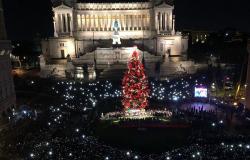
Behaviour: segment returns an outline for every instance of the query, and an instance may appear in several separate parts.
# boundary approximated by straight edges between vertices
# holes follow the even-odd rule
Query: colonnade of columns
[[[155,15],[155,27],[158,32],[165,31],[172,31],[173,29],[173,17],[172,12],[166,12],[162,11],[164,12],[157,12]]]
[[[57,34],[57,32],[62,33],[70,33],[70,35],[72,35],[73,27],[73,18],[72,13],[57,13],[56,15],[55,13],[54,26],[54,30],[57,31],[53,34]]]
[[[148,30],[151,28],[150,23],[150,15],[148,14],[127,14],[129,15],[123,14],[117,15],[111,14],[103,15],[95,14],[97,15],[89,14],[78,14],[77,17],[77,30],[88,31],[111,31],[113,30],[112,25],[115,20],[119,21],[120,26],[120,30],[124,31],[139,30]]]

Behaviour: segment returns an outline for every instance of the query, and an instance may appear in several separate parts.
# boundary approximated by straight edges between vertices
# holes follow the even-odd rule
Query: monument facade
[[[88,3],[81,1],[71,0],[70,3],[62,3],[58,4],[53,7],[54,17],[53,16],[54,36],[48,39],[42,41],[42,54],[44,62],[45,62],[42,68],[43,75],[54,72],[59,73],[60,71],[67,70],[66,65],[63,65],[63,60],[66,64],[66,58],[71,57],[73,65],[78,63],[78,67],[82,59],[88,59],[84,61],[98,65],[98,61],[104,61],[104,64],[112,64],[109,59],[102,58],[114,55],[113,59],[117,59],[117,57],[121,57],[121,52],[118,50],[130,50],[131,47],[136,46],[141,51],[146,53],[155,57],[154,59],[161,59],[161,57],[184,57],[188,47],[188,38],[184,36],[179,32],[175,32],[175,16],[173,13],[174,8],[173,4],[167,3],[164,1],[157,3],[152,0],[126,2],[120,1],[111,2],[110,0],[102,3],[94,2]],[[129,55],[128,55],[119,61],[129,61]],[[52,70],[48,71],[52,64],[58,65]],[[100,57],[100,54],[104,56],[99,60],[95,57]],[[120,47],[124,47],[121,49],[116,49]]]

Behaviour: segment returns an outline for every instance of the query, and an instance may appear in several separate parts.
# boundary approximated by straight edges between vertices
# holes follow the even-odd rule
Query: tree
[[[125,110],[136,109],[144,109],[148,106],[149,89],[147,77],[146,77],[143,64],[140,62],[138,54],[136,51],[134,51],[130,60],[128,64],[128,70],[125,74],[122,81],[123,97],[122,103],[124,107]]]

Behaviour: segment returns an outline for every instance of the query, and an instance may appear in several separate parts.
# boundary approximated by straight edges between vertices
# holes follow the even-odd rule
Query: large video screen
[[[195,97],[207,98],[207,88],[201,87],[195,87]]]

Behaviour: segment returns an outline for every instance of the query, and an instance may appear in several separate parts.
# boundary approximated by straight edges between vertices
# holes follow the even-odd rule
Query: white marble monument
[[[188,38],[175,30],[175,17],[173,13],[174,8],[173,4],[167,3],[164,0],[157,4],[156,1],[151,0],[143,2],[139,1],[127,2],[119,1],[119,0],[113,3],[109,2],[99,3],[94,0],[90,3],[71,0],[69,5],[62,3],[53,7],[54,17],[53,16],[54,32],[54,36],[42,41],[42,53],[46,61],[46,65],[41,68],[42,72],[46,70],[47,74],[58,73],[54,71],[65,68],[67,61],[63,64],[58,61],[62,62],[68,55],[72,58],[72,62],[75,67],[80,67],[86,64],[93,64],[97,63],[97,69],[101,65],[109,64],[109,66],[116,63],[126,64],[129,53],[128,52],[136,45],[145,56],[147,63],[153,67],[156,60],[161,61],[163,57],[185,57],[188,47]],[[60,76],[65,77],[65,73]],[[111,47],[115,45],[115,49]],[[122,47],[117,49],[117,46]],[[149,69],[153,71],[155,69]]]

